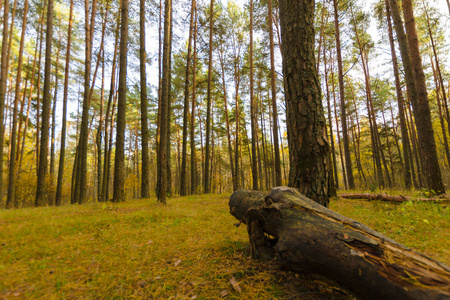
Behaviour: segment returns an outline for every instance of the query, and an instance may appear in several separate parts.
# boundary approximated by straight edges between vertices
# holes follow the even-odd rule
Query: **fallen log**
[[[229,199],[230,212],[239,222],[247,225],[252,256],[261,259],[277,257],[282,268],[297,272],[309,272],[324,276],[362,299],[450,299],[450,268],[400,244],[364,225],[330,210],[300,194],[298,190],[285,187],[276,187],[268,194],[263,192],[238,189]]]
[[[409,201],[414,202],[424,202],[433,203],[446,204],[450,203],[450,199],[430,198],[416,198],[399,195],[378,194],[362,193],[343,193],[338,195],[338,197],[348,199],[361,200],[378,201],[382,201],[394,203],[401,203]]]

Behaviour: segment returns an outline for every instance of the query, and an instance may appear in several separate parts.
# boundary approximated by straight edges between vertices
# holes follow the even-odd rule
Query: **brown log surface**
[[[358,200],[364,200],[375,201],[373,200],[381,201],[399,203],[408,202],[406,201],[417,202],[425,202],[442,204],[446,204],[450,203],[450,199],[446,198],[421,198],[411,197],[400,195],[377,194],[363,193],[343,193],[338,195],[338,197],[347,199]]]
[[[239,189],[230,198],[230,213],[242,223],[246,223],[253,257],[269,258],[276,254],[282,268],[293,271],[315,273],[330,279],[362,299],[450,299],[450,271],[449,267],[402,245],[358,222],[334,212],[301,195],[295,188],[279,187],[268,193]]]

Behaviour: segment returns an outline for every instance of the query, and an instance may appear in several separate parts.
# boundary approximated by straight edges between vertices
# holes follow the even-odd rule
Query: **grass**
[[[313,277],[280,271],[273,263],[260,263],[250,259],[247,234],[244,224],[239,229],[232,225],[237,222],[228,212],[228,197],[221,195],[203,195],[194,197],[170,198],[167,206],[157,205],[155,199],[135,200],[117,204],[105,203],[0,211],[0,299],[212,299],[221,299],[223,295],[228,299],[352,299],[348,294]],[[368,225],[403,243],[446,263],[450,263],[449,209],[435,204],[407,204],[397,205],[349,200],[333,200],[330,208]],[[237,291],[230,282],[233,277],[242,291]]]
[[[346,200],[345,199],[330,201],[330,209],[348,217],[356,220],[411,248],[445,264],[450,265],[450,207],[447,205],[421,202],[407,202],[400,204],[394,204],[377,201],[372,201]]]

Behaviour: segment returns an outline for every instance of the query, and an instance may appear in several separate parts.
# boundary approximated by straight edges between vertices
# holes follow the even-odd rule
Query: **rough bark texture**
[[[315,64],[314,47],[314,0],[302,0],[290,1],[284,0],[279,2],[280,8],[280,17],[282,36],[283,70],[285,81],[285,91],[287,110],[287,127],[289,143],[290,165],[289,186],[298,188],[306,195],[324,206],[328,206],[329,196],[329,186],[328,176],[330,176],[327,161],[329,150],[326,133],[326,125]]]
[[[122,0],[121,9],[120,47],[119,54],[119,71],[118,94],[118,100],[116,142],[114,173],[114,182],[113,186],[114,190],[113,195],[113,202],[118,202],[125,201],[125,175],[124,164],[125,156],[124,152],[126,119],[126,96],[127,88],[126,84],[127,78],[128,34],[128,0]]]
[[[353,220],[338,214],[318,204],[304,196],[296,189],[278,186],[268,193],[245,190],[239,190],[232,195],[229,202],[231,214],[242,223],[247,224],[253,257],[261,258],[272,257],[273,253],[277,254],[281,267],[294,271],[315,273],[327,277],[356,295],[362,299],[447,299],[450,295],[450,268],[408,248]]]

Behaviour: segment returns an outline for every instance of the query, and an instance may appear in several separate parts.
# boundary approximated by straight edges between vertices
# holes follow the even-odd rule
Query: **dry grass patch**
[[[0,211],[0,298],[13,299],[29,298],[52,299],[72,298],[83,299],[238,299],[345,299],[352,298],[340,290],[311,277],[279,271],[275,265],[270,263],[261,264],[250,259],[246,229],[232,226],[235,221],[228,211],[228,197],[213,195],[196,196],[170,199],[167,206],[157,205],[155,199],[136,200],[118,204],[105,203]],[[234,277],[235,287],[230,283]]]

